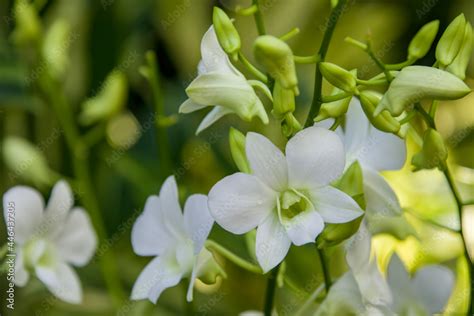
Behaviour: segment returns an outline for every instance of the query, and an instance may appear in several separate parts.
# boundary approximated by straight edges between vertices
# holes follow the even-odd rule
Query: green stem
[[[266,84],[268,83],[268,77],[259,70],[253,65],[250,62],[243,54],[240,50],[238,54],[239,60],[255,77]]]
[[[390,71],[382,61],[377,57],[373,51],[372,51],[370,42],[368,42],[367,45],[367,50],[366,50],[368,54],[371,58],[377,65],[385,74],[386,78],[388,82],[391,82],[394,78],[390,72]]]
[[[334,122],[329,129],[333,131],[334,131],[339,127],[342,122],[342,116],[337,118],[336,118]]]
[[[387,84],[387,80],[386,79],[368,80],[357,79],[357,84],[369,86],[374,86],[385,85]]]
[[[148,78],[151,88],[154,107],[155,117],[154,119],[156,132],[156,138],[159,162],[160,162],[161,178],[162,182],[168,176],[172,168],[172,162],[170,158],[170,149],[168,136],[166,128],[160,125],[160,117],[165,117],[164,108],[163,95],[161,90],[161,86],[157,61],[154,52],[149,51],[145,54],[149,69]]]
[[[311,294],[296,312],[294,316],[298,316],[303,315],[304,311],[310,307],[310,306],[316,299],[320,294],[324,288],[324,285],[321,285],[312,293]]]
[[[287,41],[300,33],[300,29],[296,27],[294,28],[285,34],[279,37],[281,40],[286,41]]]
[[[427,113],[419,102],[415,103],[415,109],[423,118],[429,127],[436,130],[436,125],[434,119]]]
[[[322,99],[323,103],[328,103],[338,101],[349,97],[353,94],[351,94],[344,92],[343,93],[339,93],[334,95],[326,96],[322,96]]]
[[[264,315],[266,316],[270,316],[272,315],[276,286],[278,273],[280,266],[281,265],[277,265],[270,273],[269,277],[268,277],[265,302],[264,309]]]
[[[207,240],[205,243],[205,247],[210,250],[213,250],[217,252],[227,259],[232,262],[236,265],[250,272],[258,274],[262,274],[263,273],[260,267],[251,263],[246,260],[241,258],[230,251],[221,245],[216,242],[211,240]]]
[[[192,300],[191,302],[188,302],[187,299],[187,295],[189,283],[185,282],[183,282],[184,296],[184,300],[183,300],[185,315],[190,316],[194,315],[194,308]]]
[[[259,0],[253,0],[253,5],[256,6],[257,10],[256,11],[254,14],[254,16],[257,27],[258,32],[260,36],[266,34],[266,28],[264,23],[263,16],[261,10],[260,3],[259,5]]]
[[[391,70],[399,70],[403,68],[411,65],[415,63],[416,61],[416,59],[410,59],[403,62],[395,64],[386,64],[385,67],[386,69]]]
[[[439,101],[437,100],[433,100],[433,101],[430,108],[429,113],[429,115],[433,118],[435,117],[436,113],[439,103]]]
[[[409,122],[415,117],[416,113],[416,111],[410,111],[404,118],[399,121],[400,125],[401,125],[405,124]]]
[[[75,122],[71,108],[63,95],[58,93],[62,90],[50,76],[46,73],[40,82],[41,88],[49,100],[53,107],[60,123],[64,131],[67,144],[71,152],[75,174],[79,187],[78,195],[82,199],[84,206],[89,213],[99,238],[99,245],[103,243],[107,240],[107,234],[96,197],[92,188],[92,182],[90,176],[88,156],[89,156],[89,150],[80,139],[78,128]],[[110,249],[99,258],[102,273],[107,287],[117,307],[120,306],[126,297],[122,288],[114,254]]]
[[[318,54],[320,63],[324,61],[336,26],[338,20],[342,13],[347,2],[347,0],[339,0],[337,5],[331,12],[328,22]],[[305,127],[310,127],[313,123],[313,118],[319,114],[320,109],[323,102],[322,97],[322,90],[323,78],[319,66],[319,61],[315,68],[315,78],[313,98],[311,106],[306,120]]]
[[[295,63],[304,64],[313,64],[318,62],[319,60],[319,56],[317,55],[314,55],[310,56],[294,56],[294,59]]]
[[[332,282],[330,276],[329,268],[326,261],[326,257],[324,252],[325,251],[316,247],[320,260],[321,265],[324,278],[326,294],[329,293],[330,288],[332,284]]]

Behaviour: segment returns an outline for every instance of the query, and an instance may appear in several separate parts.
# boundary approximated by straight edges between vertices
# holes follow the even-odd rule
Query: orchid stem
[[[305,127],[310,127],[313,123],[313,118],[319,114],[320,109],[323,102],[322,97],[322,90],[323,78],[319,67],[319,63],[324,61],[337,23],[339,18],[344,10],[347,0],[339,0],[337,5],[331,12],[326,28],[320,48],[318,52],[319,61],[316,65],[315,74],[315,80],[313,98],[311,106],[305,123]]]
[[[232,262],[236,265],[250,272],[258,274],[262,274],[262,271],[260,267],[251,263],[246,260],[241,258],[233,253],[232,252],[216,242],[211,240],[207,240],[205,244],[205,247],[210,250],[213,250],[217,252],[227,259]]]
[[[326,257],[323,249],[320,249],[316,247],[317,251],[319,256],[322,270],[324,279],[326,294],[328,294],[331,286],[332,286],[332,283],[330,275],[329,268],[327,264]]]
[[[267,283],[266,295],[264,309],[264,316],[270,316],[272,315],[274,299],[276,287],[278,273],[280,266],[281,265],[277,265],[270,273]]]
[[[250,62],[243,54],[243,53],[239,51],[238,55],[239,59],[244,66],[259,80],[266,84],[268,83],[268,77],[259,70],[253,65]]]
[[[255,11],[254,16],[257,27],[258,32],[260,36],[266,34],[266,28],[264,22],[263,16],[261,10],[260,3],[259,5],[259,0],[253,0],[253,5],[256,6],[257,10]]]

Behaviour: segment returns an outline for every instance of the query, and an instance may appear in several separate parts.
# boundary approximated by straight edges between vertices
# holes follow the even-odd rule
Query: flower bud
[[[367,117],[374,127],[382,131],[390,133],[397,133],[400,129],[400,123],[386,110],[382,111],[378,116],[374,116],[375,107],[376,108],[383,96],[378,92],[366,90],[361,92],[360,97],[361,105],[363,110]]]
[[[27,181],[32,181],[37,187],[44,187],[52,185],[56,180],[55,173],[50,169],[42,152],[35,146],[28,141],[22,138],[12,136],[5,139],[3,145],[3,156],[5,163],[11,171],[11,177],[19,177]]]
[[[441,135],[436,130],[432,129],[428,129],[424,134],[423,139],[423,143],[422,150],[413,156],[412,163],[416,171],[423,169],[428,169],[437,168],[441,170],[444,170],[446,166],[446,161],[448,156],[448,152],[443,139]]]
[[[34,4],[30,3],[26,0],[16,0],[13,10],[13,15],[15,18],[15,27],[14,31],[12,35],[14,40],[17,44],[24,45],[33,42],[37,41],[40,37],[42,30],[41,22]]]
[[[56,78],[58,78],[62,76],[67,68],[69,63],[69,47],[71,44],[71,38],[70,25],[64,20],[57,20],[50,27],[45,36],[42,49],[43,56],[52,75]]]
[[[343,99],[327,103],[323,103],[320,109],[318,116],[314,120],[315,122],[319,122],[326,119],[331,118],[337,118],[343,115],[347,112],[349,105],[352,99],[352,96],[347,96],[349,97]],[[335,87],[330,95],[336,95],[343,92],[343,91]]]
[[[127,150],[133,146],[137,142],[141,135],[140,127],[139,123],[135,117],[131,112],[125,111],[126,112],[117,115],[112,118],[107,122],[106,133],[107,140],[110,146],[122,150]]]
[[[450,23],[441,37],[438,43],[436,50],[436,58],[442,66],[446,66],[452,63],[455,58],[458,54],[462,46],[464,36],[466,20],[464,14],[460,14]]]
[[[352,73],[337,65],[327,62],[320,62],[319,66],[321,73],[326,80],[334,86],[344,91],[351,93],[355,93],[357,89],[356,88],[357,85],[356,76]]]
[[[296,134],[298,132],[302,130],[302,126],[292,113],[287,113],[284,118],[284,119],[281,124],[282,131],[283,135],[287,138],[289,138]]]
[[[223,10],[217,7],[214,7],[213,14],[213,23],[214,27],[219,43],[224,51],[228,54],[231,55],[234,60],[238,60],[238,53],[241,47],[241,40],[237,30],[231,20]]]
[[[472,27],[470,23],[466,23],[463,43],[462,47],[460,51],[454,60],[445,70],[450,72],[458,77],[462,80],[464,80],[466,76],[466,70],[468,66],[470,59],[472,55],[473,47],[473,39],[474,39]]]
[[[273,109],[272,113],[276,119],[283,119],[286,114],[291,113],[295,111],[295,96],[293,90],[283,88],[279,82],[275,82],[273,93]]]
[[[248,161],[246,155],[245,147],[246,141],[245,135],[235,128],[231,127],[229,133],[229,141],[231,153],[233,159],[240,172],[251,173]]]
[[[268,123],[268,117],[262,103],[255,93],[251,85],[242,77],[231,74],[214,72],[200,75],[190,84],[186,90],[187,94],[192,101],[198,104],[213,105],[219,105],[235,113],[241,118],[246,121],[250,121],[253,117],[258,116],[264,124]]]
[[[403,69],[392,82],[384,96],[374,112],[375,116],[379,115],[383,110],[388,110],[394,116],[399,116],[405,109],[409,105],[420,101],[424,99],[447,100],[453,100],[461,98],[471,92],[470,88],[461,80],[457,77],[446,71],[440,70],[435,68],[423,66],[410,66]]]
[[[430,22],[425,25],[420,29],[412,40],[409,45],[408,52],[408,60],[419,59],[425,56],[429,51],[438,32],[439,26],[439,20],[435,20]]]
[[[111,118],[125,107],[127,100],[128,89],[126,75],[119,71],[114,71],[109,74],[100,91],[95,97],[89,99],[82,104],[82,112],[80,113],[79,120],[82,125],[90,125],[102,120],[110,119]]]
[[[293,90],[295,95],[299,95],[298,82],[294,60],[293,52],[287,43],[273,36],[265,35],[257,38],[254,44],[254,53],[257,60],[261,65],[265,67],[267,71],[283,88]]]

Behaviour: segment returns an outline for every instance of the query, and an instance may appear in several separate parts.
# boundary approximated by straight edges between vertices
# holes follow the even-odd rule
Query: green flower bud
[[[412,40],[409,45],[408,52],[408,59],[410,60],[415,59],[419,59],[425,56],[428,52],[438,32],[439,26],[439,20],[429,22],[420,29]]]
[[[289,138],[294,135],[298,132],[302,130],[302,126],[292,113],[287,113],[284,118],[281,124],[282,124],[282,131],[283,135],[287,138]]]
[[[140,127],[139,123],[135,117],[131,112],[126,111],[126,112],[117,115],[112,118],[107,122],[106,133],[107,140],[111,147],[123,150],[127,150],[133,146],[138,140],[141,135]]]
[[[275,82],[273,93],[273,109],[272,113],[276,119],[283,119],[286,114],[291,113],[295,111],[295,96],[293,90],[283,88],[279,82]]]
[[[293,52],[287,43],[276,37],[268,35],[264,35],[257,38],[254,44],[254,53],[258,62],[265,67],[267,71],[283,88],[293,90],[295,95],[299,95],[298,82],[294,60]]]
[[[68,54],[71,43],[70,25],[64,20],[58,20],[52,24],[52,25],[45,35],[42,51],[44,58],[52,75],[57,78],[61,77],[65,72],[69,63],[69,58]]]
[[[443,140],[441,135],[436,130],[432,129],[428,129],[424,134],[423,139],[423,146],[420,152],[414,155],[412,159],[412,163],[416,171],[423,169],[428,169],[437,168],[441,170],[444,170],[446,166],[446,162],[448,155],[448,151]]]
[[[375,116],[379,115],[383,110],[388,110],[394,116],[399,116],[405,109],[409,105],[420,101],[424,99],[449,100],[453,100],[461,98],[470,93],[470,88],[461,80],[457,77],[446,71],[440,70],[435,68],[423,66],[410,66],[403,69],[392,82],[384,96],[374,112]]]
[[[383,96],[378,92],[366,90],[361,92],[360,97],[361,105],[363,110],[367,117],[374,127],[382,131],[390,133],[397,133],[400,129],[400,123],[386,110],[382,111],[378,116],[374,116],[375,107],[376,108]]]
[[[464,14],[461,14],[452,21],[446,29],[439,41],[436,50],[436,58],[441,65],[446,66],[452,63],[455,58],[458,54],[462,46],[464,37],[465,28],[466,20]]]
[[[27,181],[30,181],[39,187],[47,187],[53,185],[57,179],[57,175],[49,167],[46,159],[41,151],[35,146],[28,141],[22,138],[12,136],[5,139],[3,145],[3,157],[6,165],[11,171],[11,177],[19,177]]]
[[[472,55],[474,38],[471,24],[468,22],[466,24],[463,43],[462,47],[460,51],[454,60],[445,70],[450,72],[458,77],[462,80],[464,80],[466,76],[466,70],[468,66],[470,59]]]
[[[109,74],[100,91],[96,96],[85,101],[82,105],[82,112],[80,113],[79,120],[82,125],[90,125],[102,120],[110,119],[111,118],[122,110],[126,106],[128,89],[126,75],[119,71],[114,71]]]
[[[327,62],[320,62],[319,66],[321,73],[326,80],[334,86],[344,91],[351,93],[357,93],[356,85],[357,86],[356,76],[352,73],[337,65]]]
[[[231,20],[223,10],[217,7],[214,7],[213,14],[213,23],[216,34],[219,42],[222,48],[227,54],[231,55],[234,60],[238,60],[238,53],[241,47],[241,40],[237,30]]]
[[[251,173],[249,164],[246,155],[245,147],[246,141],[245,135],[235,128],[231,127],[229,133],[229,141],[231,153],[233,159],[239,171],[246,173]]]
[[[22,45],[33,42],[39,40],[42,30],[41,22],[36,9],[34,5],[30,3],[26,0],[17,0],[13,9],[13,14],[15,18],[15,28],[13,34],[13,38],[16,43]]]
[[[314,120],[315,122],[319,122],[328,118],[337,118],[343,115],[347,112],[349,105],[352,99],[352,96],[339,100],[322,104],[318,116]],[[344,92],[338,88],[334,88],[330,96],[335,95]]]
[[[325,227],[323,231],[316,241],[318,248],[332,247],[349,238],[357,232],[363,217],[362,216],[350,222],[339,224],[325,224]],[[358,203],[361,208],[365,208],[365,203],[363,185],[363,175],[362,170],[358,162],[354,162],[346,171],[342,177],[334,184],[334,186],[349,195]]]

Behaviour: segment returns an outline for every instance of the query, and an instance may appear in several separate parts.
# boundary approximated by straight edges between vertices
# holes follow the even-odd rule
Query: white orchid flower
[[[246,154],[253,174],[236,173],[221,180],[209,192],[209,205],[211,213],[218,224],[234,234],[243,234],[258,226],[256,240],[256,257],[264,272],[269,271],[284,259],[292,243],[299,246],[314,241],[324,227],[324,223],[345,223],[362,215],[362,211],[354,200],[341,191],[328,185],[343,173],[345,156],[342,142],[336,133],[317,127],[311,127],[298,132],[286,145],[286,156],[269,140],[260,134],[248,133],[246,139]]]
[[[454,275],[450,269],[440,265],[429,265],[417,270],[411,279],[403,263],[397,255],[393,255],[389,264],[387,276],[387,280],[393,295],[394,300],[392,309],[396,315],[414,315],[427,316],[442,313],[445,306],[451,294],[455,281]]]
[[[144,269],[139,276],[132,290],[131,299],[135,300],[148,299],[155,304],[163,291],[178,284],[183,277],[191,278],[187,296],[187,301],[192,301],[195,278],[203,277],[213,269],[219,270],[210,252],[204,248],[204,244],[210,232],[214,222],[209,212],[207,196],[199,194],[191,195],[186,201],[183,214],[179,205],[177,184],[174,177],[170,175],[164,183],[158,196],[152,196],[148,198],[143,212],[136,221],[132,230],[132,245],[135,252],[141,256],[156,256]]]
[[[211,26],[204,36],[201,43],[201,51],[202,59],[198,68],[198,77],[190,84],[186,90],[189,99],[180,106],[179,113],[190,113],[211,106],[215,107],[206,115],[197,130],[197,134],[207,128],[225,115],[234,113],[244,120],[249,121],[256,116],[260,118],[263,123],[267,124],[269,120],[262,103],[256,94],[253,88],[245,78],[232,64],[227,55],[221,47],[219,43],[213,26]],[[272,94],[268,91],[268,95]]]
[[[11,219],[10,214],[14,214],[14,235],[16,253],[15,264],[15,285],[20,286],[25,286],[33,272],[57,298],[70,303],[80,303],[82,299],[82,290],[79,278],[71,266],[82,267],[88,263],[95,251],[97,244],[97,238],[88,215],[82,208],[76,207],[72,208],[74,199],[69,185],[63,181],[59,181],[53,188],[48,204],[44,208],[44,201],[40,193],[30,187],[22,186],[13,187],[4,194],[3,203],[5,220],[8,224]]]

